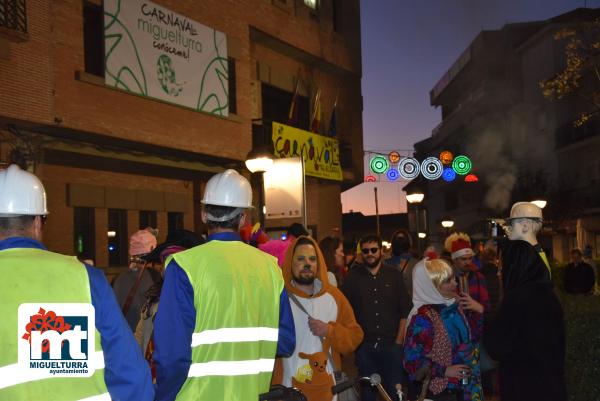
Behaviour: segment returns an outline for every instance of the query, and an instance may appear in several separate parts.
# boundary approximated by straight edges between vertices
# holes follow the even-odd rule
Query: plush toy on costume
[[[261,244],[266,243],[269,239],[268,235],[264,232],[259,223],[252,225],[248,223],[241,228],[240,229],[240,236],[242,240],[250,245],[257,247]]]
[[[327,372],[328,353],[326,351],[322,351],[311,354],[307,354],[302,352],[298,354],[300,358],[307,359],[312,373],[311,377],[305,377],[303,383],[292,376],[292,385],[300,390],[306,396],[308,401],[331,401],[333,398],[333,394],[331,391],[331,387],[335,385],[333,375]],[[327,351],[330,347],[326,347]]]

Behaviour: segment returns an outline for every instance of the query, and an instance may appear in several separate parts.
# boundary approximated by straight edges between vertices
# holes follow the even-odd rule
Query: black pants
[[[433,401],[462,401],[463,399],[462,392],[454,392],[444,391],[440,394],[434,395],[429,391],[426,397],[427,398],[432,400]]]
[[[406,375],[402,365],[403,355],[403,350],[401,346],[392,341],[386,342],[363,342],[356,352],[356,364],[361,376],[369,376],[374,373],[378,373],[381,376],[384,388],[394,400],[396,393],[395,384],[401,383],[405,389]],[[377,389],[369,384],[361,386],[361,401],[375,401],[377,396]]]

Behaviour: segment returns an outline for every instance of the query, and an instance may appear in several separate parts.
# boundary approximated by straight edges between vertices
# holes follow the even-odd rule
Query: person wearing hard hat
[[[530,202],[516,202],[511,209],[509,218],[505,220],[505,229],[510,240],[522,240],[527,242],[533,246],[541,258],[547,269],[549,275],[551,276],[550,265],[547,257],[543,249],[539,244],[537,240],[537,235],[540,231],[542,227],[543,221],[542,209],[536,205]]]
[[[155,321],[154,341],[155,345],[154,359],[157,366],[157,400],[205,400],[216,401],[257,400],[259,394],[268,391],[276,355],[289,356],[295,348],[294,325],[281,271],[275,258],[241,241],[238,232],[245,222],[245,210],[252,207],[252,191],[247,179],[231,169],[215,175],[207,183],[203,199],[202,219],[208,226],[209,235],[205,244],[178,253],[167,259],[161,298]]]
[[[0,291],[2,297],[0,304],[0,350],[0,399],[13,401],[50,399],[55,400],[153,400],[154,392],[148,367],[122,315],[111,288],[102,272],[71,257],[48,251],[41,242],[44,222],[48,213],[44,187],[36,176],[11,164],[7,169],[0,171]],[[63,369],[73,364],[75,359],[80,361],[75,365],[84,370],[88,377],[72,376],[82,372],[75,369]],[[73,307],[88,311],[85,315],[60,312]],[[22,321],[22,313],[35,307],[33,315],[26,313]],[[56,370],[47,367],[64,367]],[[70,347],[60,347],[68,342]]]

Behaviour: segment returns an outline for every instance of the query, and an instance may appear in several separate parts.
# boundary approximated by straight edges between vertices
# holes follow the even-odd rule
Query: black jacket
[[[500,387],[502,401],[529,401],[533,400],[566,401],[566,389],[564,373],[565,353],[565,333],[562,307],[553,290],[552,283],[548,280],[546,267],[534,248],[529,243],[522,241],[509,241],[502,252],[504,297],[497,312],[496,316],[488,326],[484,336],[484,344],[490,356],[500,362]]]

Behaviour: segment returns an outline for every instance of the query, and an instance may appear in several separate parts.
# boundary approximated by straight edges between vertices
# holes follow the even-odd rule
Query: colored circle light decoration
[[[471,171],[472,167],[472,163],[471,161],[468,157],[463,155],[460,155],[455,158],[454,159],[452,163],[452,167],[455,172],[460,175],[465,175],[469,173]]]
[[[456,176],[456,172],[450,167],[445,167],[442,174],[442,179],[447,182],[451,182],[455,180]]]
[[[372,175],[369,175],[365,177],[365,182],[375,182],[377,181],[376,177]]]
[[[421,168],[421,173],[426,179],[433,180],[437,179],[441,177],[443,173],[443,167],[442,162],[438,159],[434,157],[429,157],[422,161]]]
[[[479,181],[477,176],[474,174],[468,174],[465,178],[465,182],[477,182]]]
[[[414,158],[410,157],[406,157],[400,161],[398,168],[400,175],[403,179],[412,179],[416,178],[419,174],[420,170],[420,165],[418,161]]]
[[[398,170],[394,168],[390,168],[386,173],[386,175],[389,181],[396,181],[400,176],[400,174]]]
[[[389,153],[388,158],[391,163],[394,164],[399,162],[401,157],[400,158],[400,154],[396,151],[393,151]]]
[[[441,152],[439,158],[443,165],[450,165],[452,162],[454,158],[454,156],[452,153],[452,152],[446,150]]]
[[[374,173],[379,174],[385,173],[388,169],[389,167],[389,163],[387,159],[385,157],[381,156],[377,156],[370,160],[370,168]]]

